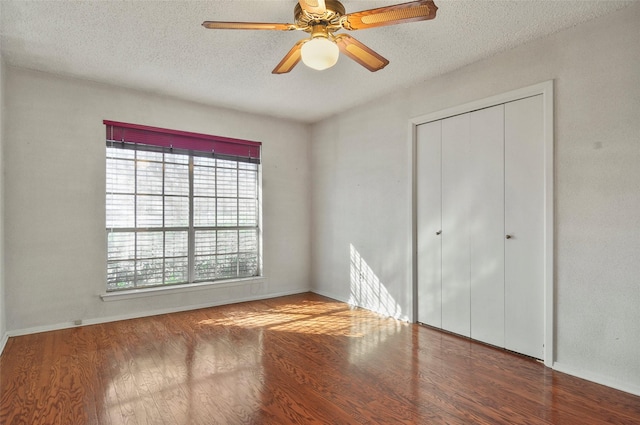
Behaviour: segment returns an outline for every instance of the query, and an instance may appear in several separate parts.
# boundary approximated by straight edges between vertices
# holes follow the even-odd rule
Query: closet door
[[[469,126],[469,113],[442,120],[442,284],[442,329],[470,337],[470,292],[469,199],[470,176],[469,171],[469,145],[470,141]]]
[[[542,95],[539,95],[505,104],[505,298],[505,348],[540,359],[544,356],[544,193],[545,176],[544,172],[543,111]]]
[[[470,201],[470,258],[471,338],[504,348],[504,264],[504,104],[470,113],[470,128],[471,138],[468,170],[471,176],[469,197]]]
[[[417,238],[418,246],[417,250],[418,300],[418,322],[441,328],[441,238],[440,234],[441,230],[441,121],[423,124],[417,127],[416,165],[417,189]]]

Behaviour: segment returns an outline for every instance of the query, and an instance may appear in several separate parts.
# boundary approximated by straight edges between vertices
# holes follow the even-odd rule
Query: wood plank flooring
[[[547,369],[538,362],[421,326],[403,323],[312,294],[287,297],[10,338],[0,360],[0,424],[52,425],[57,424],[168,424],[501,424],[640,424],[640,398]]]

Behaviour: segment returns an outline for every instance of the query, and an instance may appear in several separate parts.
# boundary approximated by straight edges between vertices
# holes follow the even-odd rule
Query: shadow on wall
[[[349,304],[365,308],[390,317],[399,318],[401,317],[402,310],[375,273],[352,244],[350,244],[350,293]]]

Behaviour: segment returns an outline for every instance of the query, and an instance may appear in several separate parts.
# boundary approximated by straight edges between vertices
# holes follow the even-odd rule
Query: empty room
[[[636,0],[422,0],[406,2],[383,0],[39,1],[1,0],[0,5],[0,424],[40,425],[347,424],[640,424],[640,3]]]

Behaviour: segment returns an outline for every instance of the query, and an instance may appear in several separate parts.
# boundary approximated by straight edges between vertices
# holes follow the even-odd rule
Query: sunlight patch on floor
[[[225,326],[247,328],[251,329],[256,328],[275,331],[337,336],[353,338],[362,338],[379,325],[380,321],[386,319],[368,311],[354,308],[343,303],[327,302],[304,302],[300,304],[288,305],[256,311],[241,311],[199,321],[198,326]]]

